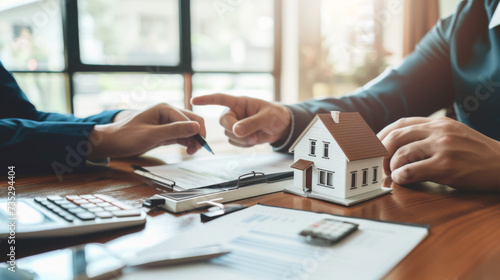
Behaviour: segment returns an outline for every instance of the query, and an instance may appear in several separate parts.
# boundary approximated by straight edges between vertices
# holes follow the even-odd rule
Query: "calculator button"
[[[118,207],[114,206],[110,206],[108,207],[104,207],[104,210],[109,211],[117,211],[122,210]]]
[[[311,235],[312,233],[312,231],[310,230],[305,230],[301,233],[304,235]]]
[[[44,197],[38,197],[34,198],[35,202],[42,203],[40,202],[45,201],[48,200]]]
[[[97,198],[102,199],[104,201],[110,202],[114,201],[118,201],[116,199],[111,197],[107,195],[99,194],[98,194],[93,195]]]
[[[92,195],[81,195],[79,196],[83,199],[88,199],[86,200],[90,199],[94,199],[96,197]]]
[[[88,200],[82,199],[78,199],[80,200],[74,200],[73,203],[78,204],[78,205],[88,203]]]
[[[77,217],[82,220],[94,220],[96,216],[92,213],[88,212],[83,212],[85,213],[80,213],[76,214]]]
[[[81,199],[81,197],[77,195],[69,195],[65,197],[67,198],[65,199],[72,201]]]
[[[316,228],[312,230],[312,233],[315,234],[321,233],[323,230],[322,228]]]
[[[64,199],[60,196],[54,195],[50,196],[47,196],[47,199],[51,201],[63,200]]]
[[[81,204],[80,207],[85,208],[92,208],[96,207],[95,204],[91,203],[84,203],[86,204]]]
[[[55,205],[51,203],[49,205],[49,203],[45,205],[45,207],[52,210],[52,209],[56,209],[59,208]]]
[[[59,216],[61,216],[61,217],[65,215],[67,213],[63,210],[57,209],[52,211]]]
[[[115,211],[111,212],[114,213],[112,214],[118,217],[126,217],[139,216],[141,215],[141,211],[137,209],[133,209],[129,210],[125,210]]]
[[[107,202],[104,202],[100,203],[96,203],[96,206],[101,207],[108,207],[113,206],[113,205]]]
[[[42,201],[39,203],[46,207],[48,206],[46,205],[54,205],[52,203],[47,200],[43,200],[45,201]]]
[[[68,209],[68,212],[75,214],[84,213],[89,212],[82,208],[76,208],[74,209]]]
[[[66,200],[57,200],[52,203],[59,205],[64,204],[70,203],[71,205],[72,203]]]
[[[87,211],[92,212],[99,212],[104,211],[104,209],[100,207],[95,207],[91,208],[88,208]]]
[[[104,201],[100,199],[95,198],[93,199],[89,199],[89,202],[92,203],[97,204],[95,203],[100,203],[104,202]]]
[[[69,222],[73,222],[75,219],[74,217],[68,214],[60,216],[67,221]]]
[[[65,214],[67,213],[66,210],[60,209],[62,208],[56,207],[58,208],[54,208],[53,207],[52,212],[62,215],[60,214]]]
[[[78,208],[80,207],[72,203],[68,203],[66,204],[61,204],[60,207],[67,210],[72,209]]]
[[[123,203],[119,201],[113,201],[115,202],[110,202],[114,205],[122,209],[126,210],[130,209],[134,209],[133,207],[127,204]]]
[[[103,219],[107,218],[111,218],[113,217],[112,213],[106,211],[102,211],[100,212],[94,213],[97,217]]]

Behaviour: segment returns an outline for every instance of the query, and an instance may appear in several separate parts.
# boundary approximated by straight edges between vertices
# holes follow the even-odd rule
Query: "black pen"
[[[201,135],[197,134],[193,136],[196,141],[208,151],[215,155],[214,153],[206,141]]]

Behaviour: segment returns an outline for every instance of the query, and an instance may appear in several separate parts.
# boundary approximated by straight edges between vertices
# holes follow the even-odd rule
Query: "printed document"
[[[428,235],[427,226],[401,224],[325,214],[260,205],[256,205],[188,230],[173,238],[139,252],[138,257],[149,253],[221,244],[230,247],[232,253],[203,262],[151,269],[126,271],[122,279],[298,279],[381,279],[392,269]],[[333,246],[325,246],[311,245],[300,238],[299,232],[311,224],[326,218],[330,218],[359,224],[359,229],[349,236]]]

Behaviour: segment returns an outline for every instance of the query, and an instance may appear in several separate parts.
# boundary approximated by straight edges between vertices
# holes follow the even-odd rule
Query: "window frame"
[[[333,183],[334,179],[334,173],[336,172],[332,171],[323,169],[318,169],[318,180],[317,185],[334,189]],[[330,183],[332,184],[328,184],[329,179],[330,177]],[[324,182],[322,184],[322,177]]]
[[[324,140],[323,145],[323,158],[325,159],[329,159],[329,155],[330,149],[329,151],[330,142],[325,142]]]
[[[316,146],[317,140],[311,139],[309,139],[310,142],[309,147],[309,156],[316,157],[316,152],[317,144]]]
[[[372,184],[374,184],[378,183],[378,166],[375,166],[371,169],[373,169],[373,177]]]
[[[351,176],[351,185],[350,189],[352,190],[357,189],[357,171],[352,171],[350,172]]]
[[[362,169],[362,187],[369,185],[368,184],[368,168],[364,168],[366,169]]]

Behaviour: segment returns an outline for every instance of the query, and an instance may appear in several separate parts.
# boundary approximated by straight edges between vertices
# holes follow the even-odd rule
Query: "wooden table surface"
[[[404,186],[396,185],[386,178],[384,186],[393,188],[393,193],[350,207],[345,207],[313,199],[309,199],[285,193],[277,193],[244,200],[238,202],[250,206],[256,203],[356,217],[402,222],[426,224],[430,225],[430,235],[420,244],[387,275],[388,279],[500,279],[500,193],[477,193],[457,191],[449,187],[427,183]],[[53,175],[42,175],[16,178],[16,194],[18,198],[52,195],[107,194],[139,207],[145,199],[163,190],[132,173],[130,162],[150,166],[159,163],[147,158],[140,159],[125,159],[112,162],[110,168],[94,170],[78,174],[65,175],[62,183]],[[158,210],[149,211],[148,221],[145,226],[88,235],[76,238],[65,238],[38,240],[17,240],[16,254],[18,258],[65,247],[91,242],[105,242],[119,238],[134,238],[144,240],[160,236],[164,238],[172,236],[193,224],[200,223],[197,212],[179,215],[174,215]],[[6,197],[6,189],[3,183],[0,192],[0,197]],[[6,242],[0,242],[0,252],[6,252]],[[6,253],[0,256],[0,261],[6,261]]]

